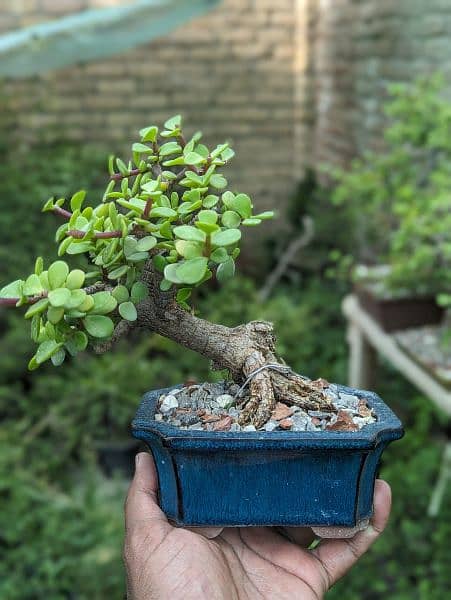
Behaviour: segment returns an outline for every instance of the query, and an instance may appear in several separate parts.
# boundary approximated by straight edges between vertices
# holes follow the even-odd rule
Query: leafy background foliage
[[[148,389],[162,387],[190,378],[205,379],[222,375],[209,373],[209,365],[194,354],[158,336],[135,335],[109,354],[99,357],[83,352],[73,361],[70,357],[60,370],[45,363],[37,374],[26,371],[31,342],[21,316],[3,308],[0,313],[1,348],[0,375],[0,597],[13,600],[46,599],[106,600],[123,598],[124,587],[121,557],[123,501],[127,483],[121,475],[108,479],[99,468],[98,441],[125,440],[129,435],[129,424],[141,394]],[[381,366],[378,390],[406,423],[407,436],[385,452],[381,475],[388,479],[394,490],[394,512],[387,532],[354,570],[328,594],[330,598],[416,600],[442,600],[450,589],[449,554],[451,495],[448,489],[439,518],[427,518],[426,509],[437,473],[443,440],[443,420],[426,400],[386,366]],[[308,247],[267,303],[258,302],[258,282],[239,275],[219,289],[211,281],[193,295],[191,302],[206,318],[231,325],[260,316],[275,321],[280,354],[297,370],[313,377],[322,376],[334,381],[345,382],[347,349],[340,303],[347,284],[327,276],[333,246],[345,253],[350,252],[349,228],[353,222],[346,210],[329,206],[328,194],[309,176],[294,197],[291,210],[294,236],[299,218],[306,212],[314,216],[317,234],[314,244]],[[0,178],[8,188],[8,206],[0,212],[1,250],[8,280],[19,277],[32,269],[36,253],[51,257],[54,221],[38,213],[41,198],[69,196],[82,187],[95,197],[103,192],[98,183],[103,183],[102,160],[90,149],[61,147],[1,158]],[[278,248],[278,240],[268,240],[268,246]],[[260,257],[248,257],[258,264]],[[22,175],[30,172],[30,182]]]
[[[437,75],[421,78],[411,85],[393,84],[389,87],[389,100],[384,109],[389,119],[384,134],[386,147],[379,152],[370,153],[354,161],[350,170],[333,172],[337,185],[332,195],[333,204],[344,208],[352,225],[351,230],[354,237],[354,250],[352,258],[340,248],[336,254],[342,258],[341,265],[347,267],[354,261],[369,265],[388,264],[392,268],[386,286],[395,294],[407,290],[411,292],[436,295],[441,304],[451,307],[451,104],[443,94],[444,82],[442,76]]]

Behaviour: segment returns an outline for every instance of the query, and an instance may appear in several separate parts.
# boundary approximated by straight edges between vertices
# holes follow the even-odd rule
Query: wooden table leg
[[[375,374],[377,366],[377,356],[375,351],[366,338],[362,331],[351,321],[348,326],[347,339],[350,350],[348,376],[349,386],[362,389],[371,389],[375,381]]]

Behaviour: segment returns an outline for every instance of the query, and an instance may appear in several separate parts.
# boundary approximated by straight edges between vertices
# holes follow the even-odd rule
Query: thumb
[[[125,504],[125,521],[127,536],[131,530],[138,528],[146,530],[146,535],[149,535],[149,527],[155,528],[161,532],[171,528],[164,513],[159,506],[157,497],[158,487],[158,478],[154,462],[152,456],[144,451],[136,455],[135,464],[135,474],[130,486]]]

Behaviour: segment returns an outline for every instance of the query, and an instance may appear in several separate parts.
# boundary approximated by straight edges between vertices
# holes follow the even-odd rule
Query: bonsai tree
[[[25,308],[25,318],[31,321],[31,336],[38,348],[28,364],[32,370],[48,360],[57,366],[63,363],[67,354],[74,356],[91,344],[99,352],[107,351],[121,337],[138,327],[164,336],[210,359],[214,369],[227,369],[236,383],[249,383],[249,398],[241,414],[241,424],[252,422],[257,428],[266,422],[278,400],[307,409],[335,410],[319,383],[312,382],[293,372],[276,357],[273,327],[269,322],[255,321],[232,328],[206,321],[196,316],[189,303],[192,290],[214,276],[219,283],[234,275],[242,227],[256,226],[273,216],[273,212],[253,213],[253,205],[248,195],[227,190],[227,181],[220,171],[235,155],[227,142],[210,151],[202,142],[199,131],[186,141],[182,129],[181,116],[175,116],[167,121],[162,131],[153,125],[140,130],[140,141],[132,144],[132,159],[128,163],[111,155],[109,161],[109,181],[102,199],[96,206],[85,206],[85,191],[78,191],[67,201],[63,198],[47,200],[42,210],[63,219],[55,235],[60,259],[46,266],[40,257],[36,260],[34,272],[24,279],[12,282],[0,291],[0,304]],[[84,258],[82,267],[71,269],[61,256]]]

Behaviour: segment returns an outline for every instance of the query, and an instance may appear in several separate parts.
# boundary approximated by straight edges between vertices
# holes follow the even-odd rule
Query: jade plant
[[[80,190],[69,199],[49,199],[42,209],[63,220],[55,235],[60,259],[46,266],[39,256],[33,272],[24,279],[14,281],[0,291],[0,304],[23,307],[25,319],[31,322],[31,337],[38,347],[28,365],[32,371],[48,360],[56,366],[60,366],[68,355],[75,356],[91,345],[100,353],[109,350],[116,341],[134,328],[143,328],[166,337],[209,358],[214,368],[227,370],[236,383],[243,383],[253,374],[249,386],[249,398],[241,414],[241,422],[260,426],[268,420],[278,399],[308,409],[335,410],[321,388],[295,373],[276,358],[272,323],[255,321],[232,328],[198,318],[189,303],[193,290],[213,277],[220,283],[233,276],[243,227],[254,226],[274,216],[272,211],[255,214],[249,195],[227,191],[227,181],[220,171],[233,158],[234,152],[226,142],[210,151],[201,141],[201,133],[197,132],[188,140],[184,137],[180,115],[166,121],[163,131],[153,125],[140,130],[140,140],[132,145],[132,158],[128,163],[113,155],[108,159],[109,180],[102,198],[96,205],[85,205],[86,193]],[[79,259],[78,268],[70,268],[64,257]]]

